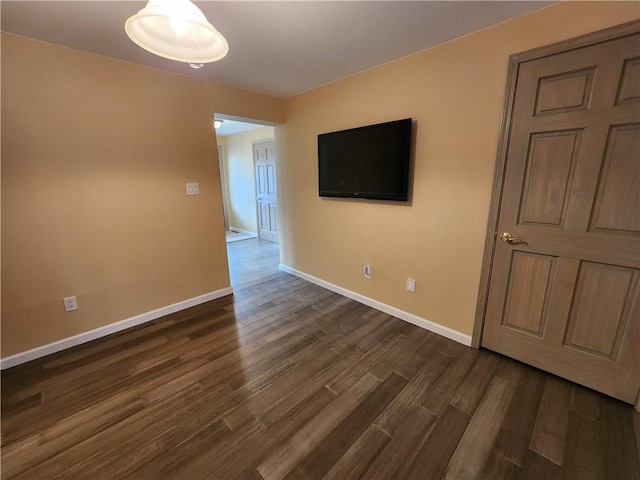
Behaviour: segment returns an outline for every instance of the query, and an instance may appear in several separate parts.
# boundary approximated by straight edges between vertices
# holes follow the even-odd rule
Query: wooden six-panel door
[[[640,383],[640,37],[637,33],[519,63],[511,115],[502,194],[482,343],[486,347],[630,403],[636,403]]]
[[[258,229],[259,237],[266,240],[278,243],[277,215],[276,169],[273,140],[264,142],[255,142],[253,145],[256,188],[256,193]]]

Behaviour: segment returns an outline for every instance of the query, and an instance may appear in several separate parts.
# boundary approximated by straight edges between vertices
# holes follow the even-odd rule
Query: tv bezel
[[[408,202],[409,198],[411,162],[413,121],[411,117],[396,120],[346,129],[330,132],[318,134],[317,144],[318,156],[318,188],[319,196],[323,198],[336,198],[355,199],[378,200],[398,202]],[[324,136],[340,134],[358,130],[374,128],[386,125],[398,124],[399,123],[408,122],[408,128],[406,134],[406,143],[402,158],[400,159],[404,168],[402,183],[404,187],[404,191],[399,193],[391,192],[387,193],[379,192],[326,191],[322,189],[322,163],[320,150],[321,146],[320,138]]]

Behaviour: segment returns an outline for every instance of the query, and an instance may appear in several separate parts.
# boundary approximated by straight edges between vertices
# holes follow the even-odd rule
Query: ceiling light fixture
[[[215,129],[219,129],[222,125],[224,121],[219,119],[214,119],[214,127]]]
[[[149,0],[146,7],[128,19],[125,24],[125,31],[132,41],[144,49],[159,56],[173,60],[188,63],[194,68],[201,68],[204,64],[217,61],[225,57],[228,51],[228,42],[208,21],[202,11],[189,0]]]

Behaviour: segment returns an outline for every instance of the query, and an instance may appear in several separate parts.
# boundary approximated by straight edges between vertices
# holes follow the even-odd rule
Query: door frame
[[[225,231],[228,231],[230,228],[228,210],[228,181],[226,172],[225,161],[223,158],[224,153],[223,150],[223,145],[217,144],[218,159],[219,165],[219,169],[221,181],[221,188],[223,208],[223,212]]]
[[[614,39],[634,34],[640,31],[640,21],[633,21],[581,36],[523,52],[511,55],[509,59],[504,103],[500,129],[497,157],[494,173],[494,178],[487,227],[475,316],[471,346],[480,349],[491,283],[492,268],[497,240],[502,194],[507,165],[506,161],[511,129],[513,107],[515,99],[517,75],[521,63],[608,41]],[[636,410],[640,405],[640,396],[636,404]]]

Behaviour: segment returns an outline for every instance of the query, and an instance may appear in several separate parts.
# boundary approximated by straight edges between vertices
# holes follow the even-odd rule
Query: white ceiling
[[[528,1],[222,1],[195,1],[209,20],[228,40],[230,47],[229,54],[220,61],[195,70],[185,64],[156,57],[137,46],[127,36],[123,27],[126,19],[145,6],[145,1],[17,1],[1,0],[1,30],[56,44],[275,96],[286,98],[453,39],[547,6],[556,2]]]
[[[223,124],[216,130],[216,136],[221,137],[243,132],[259,128],[265,126],[258,124],[232,120],[223,120]],[[217,114],[215,118],[220,118]]]

